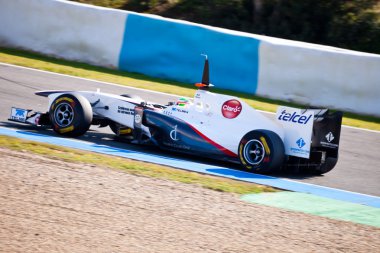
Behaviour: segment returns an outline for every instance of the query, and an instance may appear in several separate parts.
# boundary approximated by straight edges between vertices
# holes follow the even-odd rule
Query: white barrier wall
[[[18,47],[71,60],[75,60],[108,67],[116,68],[118,65],[120,49],[122,44],[127,12],[73,3],[73,2],[45,0],[0,0],[0,45],[9,45],[13,47]]]
[[[324,46],[266,37],[262,37],[260,47],[259,80],[257,94],[261,96],[307,104],[317,106],[321,106],[353,112],[380,116],[380,55],[359,52]]]

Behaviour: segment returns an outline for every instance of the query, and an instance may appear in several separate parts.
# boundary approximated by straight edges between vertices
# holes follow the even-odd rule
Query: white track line
[[[89,81],[115,86],[127,88],[152,93],[164,95],[176,97],[180,97],[182,96],[171,94],[165,93],[163,92],[153,91],[145,89],[127,86],[128,85],[123,85],[107,82],[91,79],[64,74],[42,70],[27,67],[21,66],[5,63],[0,62],[0,65],[18,68],[25,69],[38,72],[44,73],[61,76],[65,77],[74,78],[81,80]],[[350,126],[344,125],[342,125],[343,127],[352,129],[357,130],[375,133],[380,133],[380,131]],[[271,114],[275,114],[276,113],[259,110],[258,111],[265,113]]]

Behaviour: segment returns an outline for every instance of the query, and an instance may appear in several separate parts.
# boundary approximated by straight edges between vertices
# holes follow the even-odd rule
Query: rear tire
[[[239,144],[239,159],[243,167],[247,170],[256,173],[267,173],[275,171],[280,169],[283,163],[285,155],[285,151],[283,142],[279,136],[275,133],[271,131],[267,130],[255,130],[246,134],[242,139]]]
[[[92,120],[93,115],[91,106],[88,100],[82,96],[78,94],[62,94],[55,99],[52,103],[49,110],[49,116],[53,126],[53,130],[57,133],[61,135],[73,137],[79,136],[84,134],[90,127]]]

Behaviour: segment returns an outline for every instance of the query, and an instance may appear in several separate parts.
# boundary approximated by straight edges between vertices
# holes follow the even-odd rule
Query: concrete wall
[[[27,49],[72,60],[146,74],[152,76],[192,83],[200,81],[203,64],[203,59],[199,54],[204,53],[209,55],[211,82],[217,87],[273,98],[367,114],[380,116],[380,56],[376,55],[305,43],[274,38],[239,32],[154,16],[84,5],[66,1],[52,0],[0,0],[0,44]]]
[[[7,45],[31,50],[67,59],[81,61],[97,65],[116,68],[118,67],[119,56],[123,38],[126,17],[128,13],[122,11],[96,7],[63,1],[45,0],[0,0],[0,45]]]
[[[257,91],[257,95],[318,106],[323,106],[331,108],[336,108],[348,111],[369,114],[380,116],[380,55],[357,52],[330,47],[270,38],[265,38],[261,41],[260,48],[260,60],[259,83]]]

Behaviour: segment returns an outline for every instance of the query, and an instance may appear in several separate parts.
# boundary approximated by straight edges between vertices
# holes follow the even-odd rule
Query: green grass
[[[64,74],[102,81],[150,90],[158,91],[188,97],[193,97],[195,90],[194,85],[150,77],[140,74],[126,72],[94,66],[87,64],[59,59],[21,50],[5,48],[0,48],[0,62],[49,71]],[[241,98],[254,108],[265,111],[275,112],[278,105],[285,105],[299,107],[303,105],[291,103],[284,101],[269,99],[232,91],[217,89],[213,89],[213,92],[233,95]],[[345,125],[375,130],[380,130],[380,118],[376,117],[368,116],[345,112],[343,120],[343,124]]]
[[[22,140],[17,138],[0,135],[0,147],[6,148],[18,151],[24,151],[55,159],[63,160],[70,162],[87,164],[125,171],[127,173],[142,176],[164,179],[189,184],[195,184],[208,189],[225,192],[241,194],[252,193],[271,192],[278,191],[270,187],[243,182],[230,179],[222,178],[196,173],[159,165],[142,162],[123,158],[76,150],[48,144],[31,141]]]

